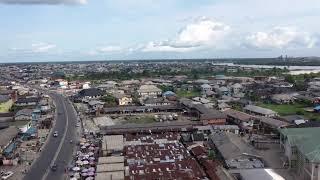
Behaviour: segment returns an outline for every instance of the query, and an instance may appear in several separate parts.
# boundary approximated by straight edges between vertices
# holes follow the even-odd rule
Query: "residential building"
[[[28,97],[24,98],[18,98],[18,99],[15,104],[17,106],[35,106],[39,103],[40,99],[41,98],[35,97]]]
[[[293,103],[295,101],[295,97],[293,95],[289,94],[276,94],[272,96],[271,99],[274,102],[278,104],[286,104]]]
[[[32,109],[21,109],[23,110],[19,110],[16,114],[14,119],[16,120],[14,121],[31,121],[32,119],[32,115],[34,110]]]
[[[201,89],[203,93],[205,93],[209,91],[212,91],[212,87],[208,84],[203,84],[202,86],[201,84]]]
[[[142,85],[137,91],[139,95],[139,96],[146,97],[156,97],[161,95],[162,94],[162,90],[157,87],[154,85]]]
[[[170,102],[170,101],[165,98],[161,97],[159,98],[148,98],[144,100],[143,100],[141,104],[145,105],[146,106],[163,106],[172,104]]]
[[[105,95],[105,92],[102,90],[95,88],[88,88],[90,89],[85,89],[81,90],[78,94],[79,97],[83,99],[97,99]]]
[[[97,100],[92,100],[88,102],[89,108],[93,109],[94,110],[103,109],[103,107],[105,103]]]
[[[132,104],[133,99],[132,98],[131,96],[125,94],[121,94],[117,93],[113,95],[115,96],[113,97],[115,97],[118,104],[120,106],[128,105]]]
[[[320,155],[319,142],[318,138],[320,137],[320,127],[315,127],[313,128],[286,128],[280,129],[280,144],[288,161],[289,166],[296,174],[297,178],[307,180],[316,180],[320,179]]]

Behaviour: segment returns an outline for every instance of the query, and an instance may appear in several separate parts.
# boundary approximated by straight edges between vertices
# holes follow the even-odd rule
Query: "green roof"
[[[320,127],[314,127],[312,128],[284,128],[279,130],[281,134],[282,134],[287,137],[287,138],[289,142],[292,146],[296,146],[301,153],[305,155],[310,162],[319,163],[320,163],[320,139],[319,141],[320,135]]]

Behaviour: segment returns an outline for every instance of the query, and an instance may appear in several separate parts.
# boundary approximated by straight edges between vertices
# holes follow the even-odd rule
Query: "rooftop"
[[[271,115],[276,114],[276,112],[266,108],[264,108],[257,106],[251,105],[247,105],[244,109],[244,110],[248,110],[249,111],[254,112],[265,115]]]
[[[292,146],[296,146],[300,151],[303,154],[307,157],[310,162],[313,162],[320,163],[320,155],[319,142],[318,138],[320,137],[320,127],[314,127],[312,128],[287,128],[279,129],[280,133],[287,137],[289,142]]]
[[[109,150],[122,150],[123,148],[123,144],[124,140],[123,139],[123,135],[108,135],[110,136],[105,136],[103,137],[103,141],[104,141],[106,145],[106,149]]]

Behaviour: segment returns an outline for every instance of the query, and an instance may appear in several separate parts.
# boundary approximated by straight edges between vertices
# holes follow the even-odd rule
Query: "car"
[[[59,136],[58,135],[58,131],[55,131],[53,135],[55,137]]]
[[[52,172],[53,171],[56,171],[57,169],[57,165],[55,164],[54,163],[51,167]]]
[[[1,179],[4,180],[9,179],[14,173],[11,171],[7,171],[9,172],[5,172],[2,176]]]
[[[80,123],[78,123],[77,122],[76,127],[80,127]]]

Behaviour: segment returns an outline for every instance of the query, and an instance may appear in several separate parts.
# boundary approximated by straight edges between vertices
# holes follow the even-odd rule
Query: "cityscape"
[[[201,60],[195,61],[176,60],[151,62],[135,61],[128,63],[118,62],[75,62],[31,64],[1,64],[1,142],[2,172],[14,179],[164,179],[254,179],[258,178],[273,179],[312,179],[310,172],[317,171],[318,159],[318,144],[316,139],[320,133],[319,96],[320,79],[317,73],[293,75],[289,72],[306,71],[305,67],[301,70],[266,66],[252,66],[231,63],[227,64],[214,60]],[[318,69],[314,65],[310,71]],[[315,173],[314,178],[319,176]]]
[[[16,0],[0,0],[0,180],[320,180],[320,120],[320,47],[319,24],[320,0],[271,0],[267,2],[260,0],[203,0],[186,2],[181,0]]]

